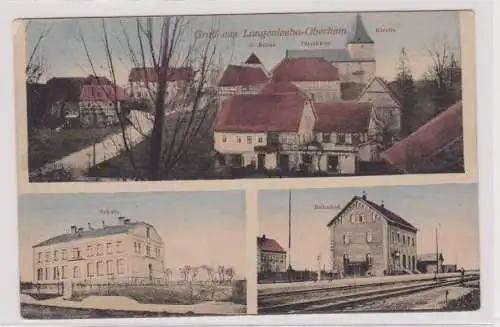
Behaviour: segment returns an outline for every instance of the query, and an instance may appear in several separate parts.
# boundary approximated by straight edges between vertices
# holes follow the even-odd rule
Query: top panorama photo
[[[464,140],[462,112],[462,65],[460,38],[460,12],[443,11],[439,12],[400,12],[272,14],[246,15],[47,19],[26,20],[26,98],[26,121],[18,122],[24,130],[18,142],[27,142],[27,155],[20,154],[30,182],[103,181],[215,180],[220,179],[321,177],[445,173],[464,173]]]

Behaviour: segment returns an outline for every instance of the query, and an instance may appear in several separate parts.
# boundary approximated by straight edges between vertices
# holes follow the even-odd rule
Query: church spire
[[[356,16],[355,31],[353,36],[348,43],[349,44],[373,44],[374,42],[369,35],[364,25],[360,14],[358,12]]]

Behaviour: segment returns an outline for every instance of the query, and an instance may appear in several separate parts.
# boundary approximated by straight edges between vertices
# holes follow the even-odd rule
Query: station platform
[[[285,283],[278,283],[258,284],[258,289],[259,293],[278,293],[283,291],[298,290],[303,290],[328,287],[340,287],[361,285],[378,284],[400,282],[420,281],[431,280],[434,278],[434,273],[429,274],[424,274],[404,275],[392,276],[370,277],[359,277],[328,280],[299,282]],[[460,277],[461,273],[443,273],[438,275],[438,277],[445,278],[456,277]],[[466,272],[465,276],[473,275],[479,273]]]

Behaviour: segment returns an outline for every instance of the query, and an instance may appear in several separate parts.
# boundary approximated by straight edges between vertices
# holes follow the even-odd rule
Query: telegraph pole
[[[288,270],[291,270],[292,266],[291,265],[291,191],[289,188],[288,210],[288,214],[289,222],[288,234],[288,262],[289,260]]]
[[[439,251],[438,234],[438,228],[436,227],[435,235],[436,241],[436,277],[439,272]]]

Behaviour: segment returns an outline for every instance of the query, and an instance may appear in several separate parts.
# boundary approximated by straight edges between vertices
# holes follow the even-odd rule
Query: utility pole
[[[292,269],[291,262],[291,191],[289,188],[288,210],[289,226],[288,235],[288,259],[289,263],[288,268],[290,270]]]
[[[93,146],[93,166],[97,165],[96,164],[96,144],[94,141]]]
[[[436,227],[435,235],[436,239],[436,277],[439,272],[439,251],[438,234],[438,228]]]

